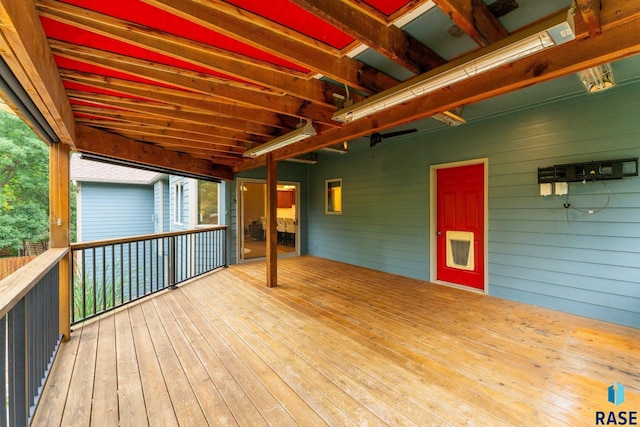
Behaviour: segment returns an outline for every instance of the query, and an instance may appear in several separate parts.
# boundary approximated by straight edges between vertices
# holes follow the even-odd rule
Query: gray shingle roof
[[[71,160],[71,180],[81,182],[98,182],[128,184],[133,184],[146,185],[151,184],[162,176],[162,174],[138,169],[83,159],[78,155],[73,154]]]

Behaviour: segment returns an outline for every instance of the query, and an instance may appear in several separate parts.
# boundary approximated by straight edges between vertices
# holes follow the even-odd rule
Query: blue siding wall
[[[153,218],[154,210],[154,186],[138,185],[113,184],[82,182],[82,189],[81,205],[82,213],[82,240],[86,242],[90,241],[123,237],[146,234],[151,234],[155,231]]]
[[[371,149],[361,144],[352,144],[353,149],[345,156],[321,159],[319,163],[309,168],[308,250],[310,254],[421,279],[430,279],[429,222],[429,165],[479,158],[489,158],[489,294],[640,328],[640,178],[570,184],[569,196],[538,196],[537,168],[559,164],[640,156],[640,83],[618,87],[601,94],[577,97],[470,123],[464,126],[389,140]],[[343,215],[324,215],[324,183],[329,178],[343,178]],[[565,202],[593,213],[563,208]]]
[[[163,178],[154,183],[154,232],[159,233],[168,232],[170,223],[169,198],[169,181],[167,178]]]

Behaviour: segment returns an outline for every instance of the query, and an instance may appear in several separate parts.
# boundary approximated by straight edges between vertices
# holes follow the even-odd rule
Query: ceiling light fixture
[[[425,95],[438,89],[443,88],[531,55],[544,49],[564,43],[575,38],[575,34],[570,23],[565,20],[549,28],[526,37],[456,66],[454,61],[445,66],[450,68],[441,72],[437,69],[406,81],[396,87],[372,96],[364,100],[338,111],[332,116],[333,120],[341,122],[350,122],[384,110],[418,97]],[[508,42],[509,37],[502,42]]]
[[[309,137],[317,135],[317,133],[310,120],[307,120],[305,125],[298,128],[269,142],[248,150],[242,154],[245,157],[249,157],[254,158],[286,146],[300,141]]]
[[[430,116],[430,118],[434,119],[443,123],[449,126],[454,127],[458,126],[462,124],[466,124],[466,120],[459,115],[461,113],[462,107],[452,111],[446,111]]]
[[[577,76],[584,86],[587,93],[589,94],[603,91],[615,86],[615,80],[611,63],[606,63],[601,65],[597,66],[578,72]]]

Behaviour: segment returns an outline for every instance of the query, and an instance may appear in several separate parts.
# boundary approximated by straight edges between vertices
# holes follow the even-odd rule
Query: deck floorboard
[[[308,256],[279,260],[279,287],[265,288],[265,263],[249,263],[224,269],[75,327],[71,341],[62,345],[32,424],[39,426],[140,425],[341,426],[355,425],[434,426],[485,425],[497,426],[548,425],[594,425],[596,411],[640,409],[640,330],[317,258]],[[618,381],[627,389],[625,404],[617,408],[607,401],[607,387]]]

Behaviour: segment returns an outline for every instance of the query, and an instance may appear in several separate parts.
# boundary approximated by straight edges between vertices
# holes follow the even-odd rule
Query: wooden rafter
[[[295,118],[241,105],[227,104],[218,102],[210,96],[175,89],[165,88],[160,92],[156,86],[143,83],[134,82],[127,80],[112,78],[106,79],[96,75],[65,70],[61,70],[62,77],[66,80],[82,83],[98,89],[109,90],[134,97],[141,97],[151,101],[184,108],[188,110],[206,112],[229,118],[240,117],[252,122],[289,130],[293,130],[299,121]]]
[[[455,24],[459,27],[481,46],[485,46],[498,41],[506,37],[508,33],[502,25],[490,12],[485,3],[481,0],[434,0],[434,3],[446,14],[450,17]]]
[[[195,158],[191,156],[145,143],[139,142],[110,133],[79,124],[77,130],[76,148],[81,152],[89,153],[110,158],[120,159],[144,165],[158,166],[179,172],[183,172],[204,177],[213,177],[223,179],[233,179],[233,173],[229,167],[216,165],[209,161]]]
[[[223,117],[203,112],[192,111],[188,111],[172,105],[142,101],[130,98],[99,94],[85,94],[69,91],[71,95],[85,102],[92,103],[98,106],[110,107],[115,109],[126,110],[148,114],[152,116],[163,117],[167,119],[175,118],[187,122],[199,124],[207,124],[223,128],[240,131],[244,131],[269,137],[270,136],[280,135],[282,131],[274,127],[259,124],[236,118]]]
[[[344,2],[315,0],[292,0],[292,2],[312,13],[348,34],[364,44],[375,50],[416,74],[421,74],[445,63],[446,61],[422,43],[394,25],[388,26],[381,23],[367,14],[355,8]]]
[[[236,82],[194,72],[166,65],[152,63],[135,58],[115,54],[103,51],[52,40],[50,42],[53,51],[57,56],[104,68],[136,77],[213,97],[220,102],[245,105],[299,118],[306,118],[330,126],[337,126],[330,118],[335,110],[334,105],[313,103],[283,93]]]
[[[38,4],[39,15],[107,37],[219,72],[262,86],[278,90],[311,102],[322,103],[331,102],[331,94],[326,92],[325,83],[315,79],[307,79],[304,74],[279,66],[250,58],[184,38],[101,14],[53,0],[40,0]]]
[[[175,145],[183,144],[210,150],[222,153],[235,154],[233,157],[239,158],[245,150],[243,145],[234,144],[230,143],[224,144],[211,143],[211,139],[204,135],[180,130],[138,125],[123,122],[117,123],[106,120],[98,120],[80,117],[76,121],[96,128],[101,128],[116,131],[120,134],[134,134],[148,137],[149,138],[157,138],[159,145],[163,145],[162,141],[167,141],[171,139],[177,140]]]
[[[395,86],[398,81],[349,57],[340,57],[338,52],[330,52],[317,42],[309,41],[309,37],[282,28],[277,30],[275,23],[245,10],[239,12],[237,8],[224,1],[212,0],[202,3],[185,0],[144,0],[145,2],[205,27],[241,41],[249,45],[279,56],[352,87],[373,93]],[[368,78],[364,79],[365,74]]]
[[[118,111],[86,106],[76,106],[75,110],[79,115],[75,121],[106,129],[111,128],[115,130],[140,128],[161,135],[167,132],[174,132],[180,135],[185,139],[193,139],[205,141],[210,144],[214,141],[216,145],[232,147],[244,147],[248,144],[268,142],[269,138],[259,136],[245,132],[237,131],[206,125],[183,122],[173,119],[169,120],[131,112]]]
[[[585,23],[587,27],[588,32],[591,37],[594,37],[602,33],[600,22],[600,16],[601,0],[576,0],[576,4]]]

